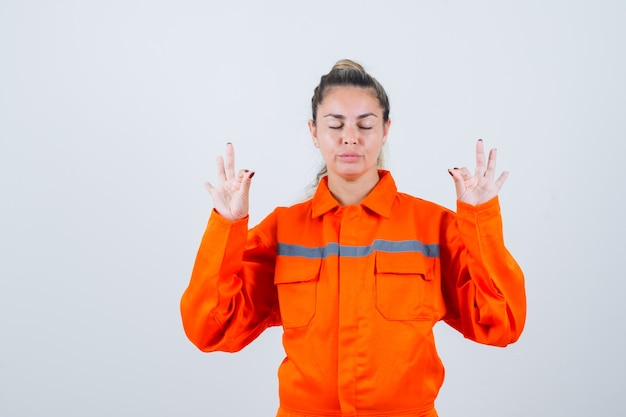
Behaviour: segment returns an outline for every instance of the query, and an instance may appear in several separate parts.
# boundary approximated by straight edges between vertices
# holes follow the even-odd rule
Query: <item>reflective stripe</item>
[[[367,256],[371,254],[375,251],[393,253],[420,253],[427,257],[431,257],[435,258],[439,257],[439,244],[425,244],[416,240],[395,241],[383,240],[375,240],[371,245],[357,246],[340,245],[336,243],[330,243],[321,247],[309,247],[293,244],[278,243],[278,256],[301,257],[311,259],[324,259],[334,255],[337,256],[358,258]]]

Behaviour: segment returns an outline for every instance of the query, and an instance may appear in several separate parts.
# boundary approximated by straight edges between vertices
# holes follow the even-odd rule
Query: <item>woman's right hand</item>
[[[240,170],[235,175],[234,164],[234,146],[229,142],[226,147],[226,160],[221,155],[217,159],[217,164],[219,184],[215,186],[208,182],[205,183],[205,187],[212,197],[215,210],[225,218],[231,221],[239,220],[244,218],[248,215],[249,203],[249,191],[251,182],[254,172],[247,170]]]

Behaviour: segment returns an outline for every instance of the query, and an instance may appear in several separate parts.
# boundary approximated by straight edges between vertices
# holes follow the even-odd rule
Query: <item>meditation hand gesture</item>
[[[244,218],[248,215],[249,203],[249,191],[251,182],[254,172],[246,170],[239,170],[235,176],[234,163],[234,146],[229,142],[226,147],[226,160],[220,156],[217,159],[218,178],[219,182],[217,186],[213,186],[210,182],[205,183],[205,187],[212,197],[215,210],[225,218],[231,221],[239,220]]]
[[[496,149],[490,149],[488,160],[486,166],[482,139],[479,139],[476,146],[476,167],[473,177],[470,172],[466,167],[460,168],[456,168],[449,170],[450,175],[454,178],[457,200],[475,206],[482,204],[496,197],[500,189],[508,176],[508,172],[504,171],[494,182],[496,163]]]

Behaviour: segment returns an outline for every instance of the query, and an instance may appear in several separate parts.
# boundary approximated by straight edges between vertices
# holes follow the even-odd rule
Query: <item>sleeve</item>
[[[476,207],[457,201],[457,213],[444,228],[446,244],[441,247],[442,288],[446,305],[445,321],[460,332],[467,338],[485,344],[500,346],[505,346],[516,341],[520,336],[525,323],[526,313],[526,298],[523,272],[504,245],[502,222],[498,197]]]
[[[252,230],[248,231],[248,218],[232,223],[213,210],[197,254],[189,284],[182,296],[180,305],[183,327],[188,338],[201,350],[206,352],[213,351],[235,352],[240,350],[255,339],[268,327],[280,324],[277,291],[274,284],[274,274],[276,254],[275,240],[267,237],[275,228],[275,216],[272,214]]]

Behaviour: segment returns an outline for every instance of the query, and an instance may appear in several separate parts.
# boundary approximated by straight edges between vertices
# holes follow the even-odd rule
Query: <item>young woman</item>
[[[476,144],[476,168],[473,174],[466,168],[448,170],[454,181],[458,201],[456,213],[429,202],[398,192],[390,172],[381,169],[380,156],[390,128],[389,101],[383,87],[358,64],[344,59],[322,78],[312,98],[312,119],[308,122],[313,141],[326,162],[313,198],[290,207],[278,207],[254,228],[248,229],[248,194],[254,172],[234,169],[234,146],[227,144],[225,159],[218,157],[219,184],[206,184],[215,205],[199,249],[189,285],[181,300],[182,323],[190,340],[203,351],[239,351],[270,326],[283,326],[286,357],[279,370],[280,417],[329,416],[436,416],[434,402],[443,381],[444,369],[435,349],[432,327],[442,319],[470,340],[502,347],[517,340],[524,326],[526,307],[523,273],[504,245],[497,193],[507,177],[506,172],[495,178],[496,152],[491,150],[486,161],[481,140]]]

